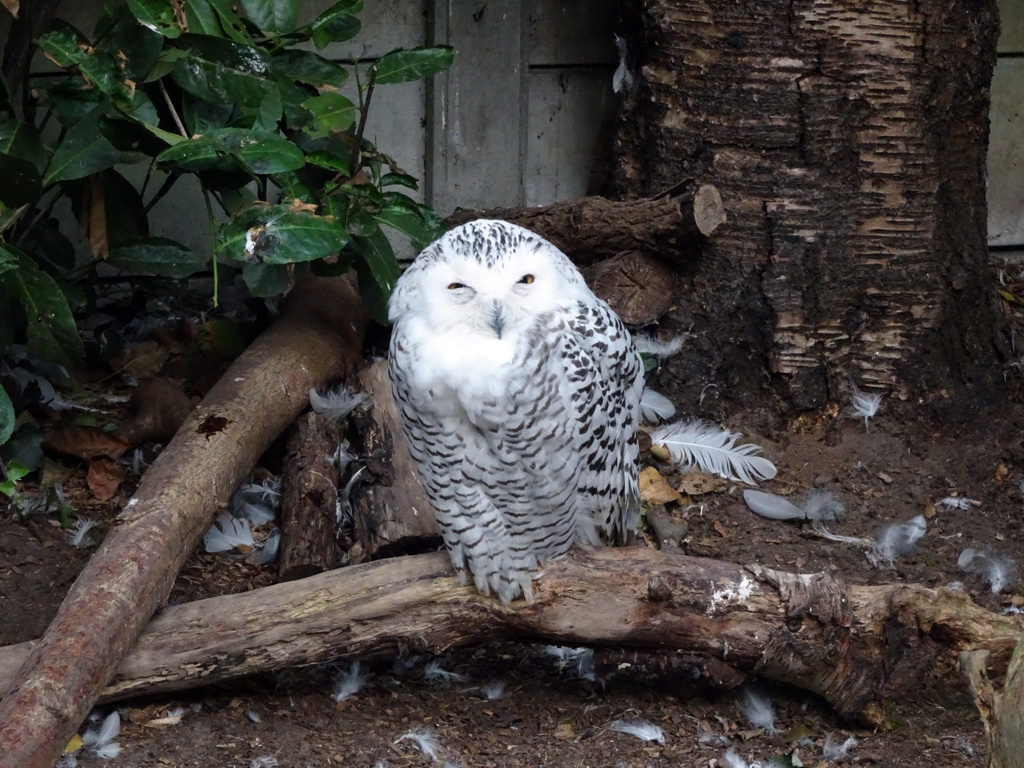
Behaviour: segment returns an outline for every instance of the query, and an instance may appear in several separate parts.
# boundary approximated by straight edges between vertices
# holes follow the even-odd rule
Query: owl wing
[[[635,529],[639,518],[638,460],[637,428],[640,417],[639,403],[643,388],[643,363],[628,331],[619,318],[604,301],[595,297],[591,303],[578,302],[568,319],[569,337],[575,339],[581,348],[580,363],[569,370],[575,384],[573,393],[578,429],[578,448],[581,466],[578,487],[581,504],[588,510],[605,542],[624,543]]]

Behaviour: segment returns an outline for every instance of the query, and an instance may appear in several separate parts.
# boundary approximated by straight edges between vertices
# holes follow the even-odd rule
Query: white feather
[[[87,729],[82,735],[83,746],[93,752],[98,756],[106,758],[117,757],[121,750],[120,746],[114,741],[120,733],[120,717],[116,709],[104,719],[98,729]]]
[[[842,517],[845,511],[845,507],[832,492],[821,490],[812,490],[802,499],[799,505],[804,512],[808,520],[835,521]]]
[[[849,417],[863,419],[865,425],[865,429],[869,429],[868,421],[875,417],[879,411],[883,395],[878,393],[863,393],[856,390],[853,395],[852,403],[846,412]]]
[[[434,760],[438,761],[438,754],[439,746],[437,738],[433,731],[429,729],[425,729],[421,731],[410,731],[397,738],[394,743],[396,744],[404,740],[411,740],[419,750]]]
[[[88,534],[97,522],[88,518],[81,518],[71,530],[67,534],[67,540],[70,545],[76,548],[83,548],[92,544],[92,540],[88,538]]]
[[[628,68],[627,63],[627,45],[625,39],[618,35],[614,36],[616,46],[619,54],[619,64],[613,75],[613,92],[618,93],[631,90],[633,85],[633,77]]]
[[[634,719],[628,721],[622,720],[618,720],[611,723],[610,728],[611,730],[631,735],[641,740],[655,742],[665,745],[665,734],[661,727],[646,720],[642,719]]]
[[[906,523],[893,523],[882,528],[876,535],[874,546],[868,557],[876,565],[886,565],[891,564],[897,559],[910,554],[917,542],[925,533],[927,529],[927,522],[923,515],[918,515]]]
[[[250,762],[249,768],[275,768],[280,764],[275,756],[262,756],[254,759]]]
[[[946,497],[936,502],[936,506],[943,506],[952,509],[969,510],[973,507],[980,507],[980,502],[976,500],[964,497]]]
[[[204,536],[205,551],[211,553],[227,551],[239,547],[254,547],[254,540],[249,522],[244,519],[234,518],[230,513],[222,513],[217,519],[216,523]]]
[[[548,645],[543,649],[546,654],[555,657],[557,665],[562,669],[573,668],[578,677],[589,680],[594,680],[594,654],[593,649],[585,647],[567,647]]]
[[[502,680],[493,680],[482,686],[480,690],[485,699],[492,700],[496,700],[504,697],[506,688],[506,683]]]
[[[676,409],[673,403],[666,397],[646,386],[641,396],[640,405],[641,413],[644,420],[649,423],[667,421],[675,415]]]
[[[640,353],[663,359],[673,356],[681,350],[685,340],[685,335],[681,334],[663,342],[650,335],[644,334],[639,334],[634,337],[634,343],[637,349]]]
[[[706,422],[697,420],[688,422],[679,422],[655,428],[651,433],[652,444],[667,448],[673,462],[680,467],[692,465],[703,471],[720,475],[729,479],[756,485],[757,481],[771,479],[777,474],[776,467],[767,459],[754,455],[761,452],[761,447],[751,444],[735,445],[741,434],[718,428]]]
[[[314,389],[309,390],[310,405],[315,412],[335,421],[339,421],[345,418],[349,413],[368,399],[368,395],[350,390],[341,385],[321,392]]]
[[[756,762],[750,764],[738,754],[734,748],[731,748],[723,754],[723,759],[727,768],[759,768],[760,764]]]
[[[236,510],[237,515],[250,521],[253,525],[258,526],[275,520],[276,516],[276,511],[269,506],[262,504],[257,504],[247,501],[243,501],[238,506]]]
[[[858,743],[857,739],[853,736],[851,736],[841,743],[834,739],[831,733],[826,736],[822,751],[822,756],[825,761],[830,762],[838,762],[846,758],[849,750]]]
[[[274,561],[277,557],[281,538],[281,534],[280,530],[273,530],[263,542],[255,556],[253,562],[258,565],[265,565]]]
[[[743,699],[740,705],[740,710],[754,728],[763,728],[767,734],[775,734],[775,718],[774,707],[769,699],[759,694],[749,687],[743,690]]]
[[[857,537],[845,536],[831,533],[825,527],[822,521],[812,521],[812,528],[824,538],[833,542],[852,544],[870,549],[875,546],[875,540]]]
[[[368,678],[368,674],[359,660],[352,662],[348,670],[340,674],[335,678],[332,695],[332,699],[336,702],[346,700],[364,687]]]
[[[438,661],[431,661],[426,666],[424,670],[424,679],[430,682],[446,685],[455,682],[464,682],[467,678],[463,675],[445,670],[441,666]]]
[[[743,491],[743,498],[748,507],[757,514],[768,519],[781,520],[805,519],[805,511],[784,497],[778,495],[756,490],[747,489]]]
[[[1012,558],[990,549],[980,550],[970,548],[964,550],[958,558],[958,565],[961,569],[985,579],[990,585],[992,593],[998,593],[1014,582],[1016,575],[1016,565]]]

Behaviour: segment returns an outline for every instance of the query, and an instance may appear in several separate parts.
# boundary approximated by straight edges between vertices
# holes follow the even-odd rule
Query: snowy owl
[[[544,563],[567,552],[575,544],[587,546],[622,540],[634,529],[639,515],[637,427],[644,366],[627,329],[606,303],[592,293],[571,261],[551,243],[519,226],[497,220],[479,220],[455,228],[421,253],[398,281],[388,309],[393,328],[389,357],[389,371],[408,441],[456,571],[464,584],[469,573],[479,591],[509,602],[519,596],[532,599],[531,578]]]

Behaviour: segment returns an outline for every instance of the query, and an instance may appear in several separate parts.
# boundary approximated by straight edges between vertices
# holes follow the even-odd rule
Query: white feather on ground
[[[267,756],[261,756],[254,759],[250,762],[249,768],[275,768],[280,764],[275,756]]]
[[[1012,559],[1005,555],[990,549],[981,550],[969,548],[963,551],[958,559],[958,566],[967,572],[981,577],[988,582],[993,593],[998,593],[1015,581],[1016,577],[1016,564]]]
[[[840,518],[845,510],[844,506],[831,492],[818,490],[812,491],[797,505],[782,496],[756,490],[748,489],[743,492],[744,501],[753,512],[765,518],[779,520],[811,520],[832,521]]]
[[[679,467],[694,466],[703,471],[720,475],[726,478],[754,485],[760,480],[775,478],[778,469],[768,459],[755,455],[763,450],[754,444],[735,445],[742,434],[719,428],[702,420],[679,422],[654,428],[651,433],[652,445],[666,450],[673,463]]]
[[[611,730],[631,735],[643,741],[655,742],[664,745],[665,743],[665,735],[661,727],[646,720],[640,718],[629,720],[616,720],[609,726]]]
[[[332,698],[336,703],[347,699],[362,689],[367,682],[368,674],[360,661],[356,660],[352,662],[348,669],[337,676],[334,681],[332,693]]]
[[[211,553],[221,552],[243,547],[251,549],[255,543],[249,521],[244,519],[235,518],[229,513],[222,513],[217,519],[215,525],[204,535],[204,543],[206,552]]]
[[[438,661],[431,661],[426,665],[423,675],[424,679],[430,682],[445,685],[455,682],[463,682],[467,679],[465,676],[443,669]]]
[[[760,768],[760,762],[755,762],[749,763],[738,754],[734,748],[730,748],[723,755],[724,762],[727,768]]]
[[[96,521],[86,518],[80,518],[72,529],[67,532],[67,540],[70,545],[79,549],[89,546],[93,543],[88,534],[96,524]]]
[[[980,507],[980,502],[976,500],[964,497],[946,497],[936,502],[936,506],[943,506],[952,509],[969,510],[973,507]]]
[[[927,529],[927,522],[923,515],[918,515],[906,523],[893,523],[882,528],[876,535],[874,546],[868,556],[872,563],[876,565],[891,565],[894,561],[911,553],[919,539],[924,536]]]
[[[838,762],[845,759],[848,755],[849,750],[857,744],[857,739],[852,735],[840,744],[830,732],[826,737],[822,750],[822,756],[825,761],[830,762]]]
[[[397,738],[394,743],[397,744],[404,740],[410,740],[422,752],[434,760],[438,761],[439,744],[435,733],[429,729],[425,729],[421,731],[410,731]]]
[[[853,395],[851,406],[847,409],[846,413],[849,417],[854,418],[863,419],[865,425],[865,429],[869,430],[869,420],[875,417],[879,411],[883,395],[878,393],[866,393],[855,391]]]
[[[480,687],[480,691],[486,700],[497,700],[504,697],[506,688],[506,683],[502,680],[493,680]]]
[[[774,707],[769,699],[750,688],[745,688],[743,692],[743,698],[740,704],[740,710],[754,728],[763,728],[767,734],[775,734],[775,716]]]
[[[655,423],[667,421],[675,416],[676,409],[673,403],[666,397],[646,386],[642,393],[640,403],[641,414],[644,421],[650,423]]]
[[[317,413],[335,421],[339,421],[349,415],[349,413],[368,399],[368,395],[360,392],[355,392],[343,386],[339,386],[319,392],[314,389],[309,389],[309,398],[312,409]]]
[[[120,746],[114,741],[120,733],[120,714],[115,710],[104,719],[98,729],[87,729],[82,735],[83,747],[104,758],[113,758],[118,756],[121,750]]]

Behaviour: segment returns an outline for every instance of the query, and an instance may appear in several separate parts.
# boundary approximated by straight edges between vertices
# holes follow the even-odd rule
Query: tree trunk
[[[765,568],[664,553],[645,548],[580,550],[550,565],[535,586],[535,601],[505,605],[457,583],[445,553],[406,557],[346,568],[250,592],[168,607],[152,621],[103,694],[105,701],[194,687],[242,675],[319,663],[339,658],[392,658],[401,652],[432,653],[498,636],[661,652],[692,680],[736,686],[750,674],[786,682],[821,695],[843,716],[882,726],[882,700],[921,691],[922,680],[950,692],[959,684],[955,661],[962,652],[984,650],[997,667],[1004,669],[1022,633],[1016,620],[980,609],[960,590],[929,589],[914,585],[845,586],[829,574],[798,575]],[[6,682],[4,672],[28,652],[26,643],[0,649],[0,691]]]
[[[0,768],[47,768],[51,767],[156,609],[164,602],[181,565],[233,491],[272,441],[308,401],[308,390],[352,370],[359,363],[365,323],[357,296],[348,280],[339,278],[308,281],[299,292],[302,301],[291,301],[279,321],[253,343],[195,409],[147,473],[104,542],[75,581],[53,621],[22,664],[0,706]]]
[[[628,198],[644,197],[685,177],[717,186],[730,219],[704,247],[702,259],[688,275],[674,318],[680,328],[701,330],[669,366],[685,402],[697,402],[700,389],[718,383],[716,393],[742,403],[753,395],[777,394],[781,410],[814,409],[848,397],[851,387],[933,398],[934,407],[962,408],[963,395],[975,394],[984,405],[1002,394],[1006,346],[991,284],[986,243],[985,165],[990,82],[999,27],[995,0],[968,2],[886,0],[859,7],[838,1],[743,0],[712,4],[672,0],[627,0],[624,11],[635,83],[618,122],[612,194]]]

